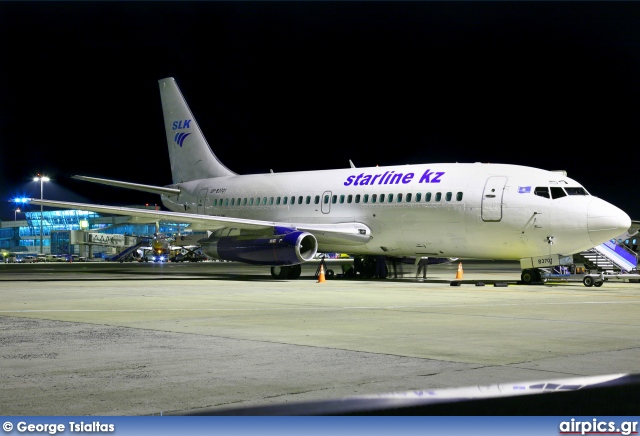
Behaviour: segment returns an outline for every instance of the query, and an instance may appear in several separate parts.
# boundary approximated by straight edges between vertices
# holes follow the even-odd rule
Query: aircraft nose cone
[[[626,213],[617,207],[599,198],[595,198],[589,203],[588,212],[587,225],[590,238],[595,246],[599,245],[604,242],[617,237],[628,231],[631,226],[631,219]]]

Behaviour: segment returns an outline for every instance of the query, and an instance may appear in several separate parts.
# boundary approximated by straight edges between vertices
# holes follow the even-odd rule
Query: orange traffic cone
[[[463,277],[463,270],[461,262],[460,262],[458,266],[458,268],[455,279],[462,279]]]
[[[323,266],[321,263],[318,279],[318,283],[325,282],[325,275]]]

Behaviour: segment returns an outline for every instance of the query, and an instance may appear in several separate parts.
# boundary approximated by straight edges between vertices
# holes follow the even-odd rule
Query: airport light
[[[21,210],[22,209],[18,208],[14,210],[14,221],[18,220],[17,219],[17,213],[21,212]]]
[[[41,195],[40,199],[43,200],[43,182],[47,182],[50,181],[50,178],[39,174],[38,173],[37,177],[34,177],[33,181],[39,181],[40,183],[40,191]],[[41,204],[40,225],[40,253],[43,254],[43,207]]]

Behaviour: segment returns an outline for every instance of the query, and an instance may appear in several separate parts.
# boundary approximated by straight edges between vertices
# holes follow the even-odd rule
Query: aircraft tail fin
[[[178,183],[207,178],[236,175],[218,160],[206,140],[176,83],[174,78],[168,77],[158,81],[159,83],[167,143],[169,152],[173,183]]]

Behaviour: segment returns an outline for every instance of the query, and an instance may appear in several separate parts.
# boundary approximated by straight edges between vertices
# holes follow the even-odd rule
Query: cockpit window
[[[562,187],[552,187],[550,188],[551,194],[553,199],[555,199],[563,197],[567,195]]]
[[[587,191],[584,188],[580,187],[567,187],[565,188],[564,188],[568,195],[589,195]]]
[[[590,194],[582,187],[567,187],[565,188],[554,186],[550,187],[536,187],[534,190],[534,194],[545,198],[550,198],[555,199],[563,197],[569,195],[583,195],[585,196]]]
[[[550,198],[550,196],[548,187],[536,187],[534,191],[534,194],[545,198]]]

